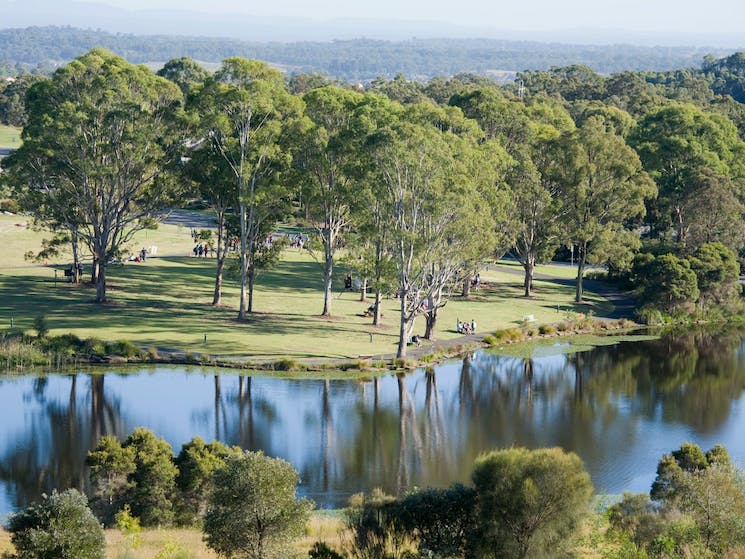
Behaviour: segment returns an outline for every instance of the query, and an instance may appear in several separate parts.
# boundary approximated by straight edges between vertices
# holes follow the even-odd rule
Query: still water
[[[167,440],[176,451],[195,435],[286,458],[300,471],[303,492],[321,507],[341,507],[352,493],[381,487],[392,493],[416,486],[445,486],[455,481],[468,481],[474,459],[484,450],[515,445],[531,447],[558,446],[579,453],[599,492],[648,491],[660,456],[690,439],[705,448],[724,443],[736,463],[745,464],[745,332],[722,331],[668,335],[652,341],[618,343],[576,353],[529,358],[505,357],[482,352],[426,370],[362,381],[334,380],[289,380],[256,376],[250,378],[216,369],[153,367],[124,372],[117,369],[94,375],[84,372],[67,375],[0,377],[0,514],[16,510],[53,488],[86,487],[85,456],[101,434],[114,434],[124,439],[136,426],[145,426]]]

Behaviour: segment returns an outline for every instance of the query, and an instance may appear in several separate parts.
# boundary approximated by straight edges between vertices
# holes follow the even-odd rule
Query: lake
[[[566,337],[537,346],[532,358],[501,356],[482,351],[429,369],[365,380],[292,380],[260,376],[246,377],[220,369],[150,366],[125,370],[112,368],[66,375],[5,376],[0,378],[0,514],[15,511],[53,488],[86,487],[85,456],[101,434],[114,434],[123,439],[137,426],[147,427],[172,445],[175,451],[196,435],[287,459],[299,470],[302,480],[301,493],[325,508],[342,507],[353,493],[380,487],[391,493],[422,486],[446,486],[455,481],[468,482],[474,459],[483,451],[515,445],[528,447],[559,446],[579,453],[599,493],[648,492],[659,457],[689,440],[705,448],[724,443],[737,464],[745,464],[745,332],[721,330],[668,334],[654,340],[612,343],[572,353]]]

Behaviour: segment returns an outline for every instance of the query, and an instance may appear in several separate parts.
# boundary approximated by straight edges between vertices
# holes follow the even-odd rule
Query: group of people
[[[476,323],[473,319],[469,322],[461,322],[458,318],[456,326],[457,332],[463,334],[474,334],[476,330]]]
[[[294,248],[298,248],[299,251],[302,251],[305,241],[305,237],[299,233],[291,237],[290,246]]]
[[[209,256],[210,249],[209,245],[205,244],[199,244],[194,246],[193,251],[194,257],[205,257],[205,258]]]

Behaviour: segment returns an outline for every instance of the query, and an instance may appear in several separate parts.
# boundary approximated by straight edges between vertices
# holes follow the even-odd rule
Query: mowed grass
[[[577,268],[576,264],[572,266],[568,264],[540,264],[535,267],[535,274],[543,274],[568,279],[574,279],[577,275]],[[522,265],[518,262],[514,260],[510,260],[502,259],[497,262],[497,266],[511,269],[523,275],[524,272]]]
[[[17,149],[21,144],[21,128],[18,128],[0,124],[0,148],[4,148]]]
[[[147,262],[111,266],[108,271],[110,304],[95,305],[93,287],[66,284],[60,267],[56,284],[53,265],[70,263],[67,255],[47,266],[27,263],[22,256],[28,250],[38,250],[43,234],[32,230],[21,216],[0,216],[0,232],[5,252],[0,269],[0,331],[8,327],[12,316],[15,326],[32,332],[34,317],[46,316],[52,334],[74,333],[79,336],[113,340],[125,339],[142,346],[173,349],[188,352],[256,359],[352,358],[394,354],[398,335],[398,299],[388,298],[382,302],[383,325],[375,327],[363,313],[371,301],[360,302],[358,293],[334,292],[331,319],[319,316],[322,309],[322,267],[305,251],[287,250],[277,268],[259,274],[254,296],[254,315],[244,323],[236,320],[239,297],[236,277],[226,277],[223,304],[214,308],[211,303],[214,286],[215,259],[190,258],[192,242],[187,228],[164,225],[153,231],[143,231],[131,244],[132,253],[155,244],[161,257],[148,258]],[[448,340],[461,337],[455,330],[456,320],[476,320],[479,333],[517,325],[529,314],[539,323],[557,322],[579,312],[592,312],[600,316],[613,309],[605,299],[588,292],[586,304],[573,304],[574,286],[571,280],[535,281],[532,298],[522,298],[522,276],[493,270],[482,272],[482,287],[467,300],[456,296],[441,311],[435,338]],[[335,287],[343,285],[344,268],[336,267]],[[415,333],[423,333],[425,320],[419,319]]]

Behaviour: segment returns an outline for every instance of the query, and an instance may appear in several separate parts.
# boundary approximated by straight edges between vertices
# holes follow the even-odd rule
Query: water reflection
[[[136,426],[146,426],[168,440],[176,451],[195,435],[289,459],[301,473],[304,493],[325,507],[342,505],[351,493],[379,487],[394,493],[416,486],[447,485],[454,481],[467,481],[474,458],[487,449],[516,445],[535,447],[558,445],[580,453],[599,491],[647,491],[659,456],[689,439],[708,449],[716,443],[726,444],[735,460],[745,461],[745,443],[740,436],[745,425],[745,353],[742,333],[729,331],[696,331],[639,343],[620,343],[570,355],[536,358],[497,357],[483,352],[433,368],[364,381],[286,380],[173,368],[145,368],[134,373],[76,374],[67,376],[9,377],[0,380],[0,513],[15,510],[54,488],[85,488],[84,454],[106,433],[124,437]]]

